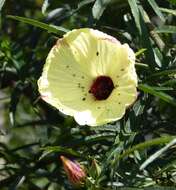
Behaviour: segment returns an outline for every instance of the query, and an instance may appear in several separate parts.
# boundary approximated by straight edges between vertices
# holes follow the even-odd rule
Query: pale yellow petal
[[[40,79],[38,83],[39,85],[39,91],[40,91],[42,95],[45,94],[44,98],[45,100],[58,108],[62,109],[62,104],[65,109],[65,107],[70,107],[73,111],[74,112],[84,108],[84,100],[86,97],[88,93],[88,88],[90,85],[92,81],[92,79],[87,76],[86,71],[82,71],[75,60],[69,47],[68,45],[63,42],[59,42],[61,43],[59,44],[52,49],[47,59],[45,69],[44,67],[43,75]],[[51,94],[49,97],[45,96],[48,92]],[[70,114],[70,111],[67,113]]]
[[[59,40],[55,46],[53,47],[48,56],[41,76],[38,82],[39,90],[43,99],[64,113],[68,115],[74,116],[75,120],[81,125],[85,125],[96,126],[122,118],[125,112],[126,107],[133,103],[136,97],[137,76],[134,65],[135,57],[133,52],[128,45],[122,45],[114,38],[108,35],[93,29],[77,29],[79,30],[74,30],[66,34],[63,39]],[[88,92],[94,80],[101,75],[110,77],[113,81],[115,87],[110,96],[105,100],[96,100],[94,96]]]
[[[75,58],[82,68],[87,71],[87,73],[95,78],[100,75],[108,75],[112,73],[109,73],[110,67],[113,67],[114,61],[117,57],[117,53],[121,48],[121,44],[114,38],[96,30],[88,29],[82,29],[78,32],[77,30],[73,30],[70,34],[72,35],[67,35],[66,34],[65,39],[74,53]]]

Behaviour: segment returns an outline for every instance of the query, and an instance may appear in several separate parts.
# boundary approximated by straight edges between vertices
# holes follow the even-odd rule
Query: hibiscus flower
[[[42,99],[58,109],[63,113],[74,117],[78,124],[83,125],[97,126],[121,119],[125,113],[126,108],[130,106],[136,100],[137,94],[137,77],[135,69],[135,55],[131,48],[126,44],[122,44],[113,37],[97,30],[86,28],[81,29],[76,29],[69,32],[63,36],[63,38],[58,40],[56,44],[49,53],[45,63],[42,75],[38,81],[39,91],[41,94]]]

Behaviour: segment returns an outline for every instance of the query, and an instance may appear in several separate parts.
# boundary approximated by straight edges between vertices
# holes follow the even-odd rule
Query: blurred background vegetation
[[[71,159],[76,159],[86,168],[87,178],[85,185],[81,189],[122,189],[126,190],[132,188],[137,189],[142,188],[151,189],[176,189],[176,148],[175,144],[176,128],[176,21],[176,0],[170,0],[84,0],[80,1],[76,0],[0,0],[0,190],[66,190],[77,189],[69,183],[62,166],[59,156],[64,155]],[[37,82],[49,51],[59,37],[69,30],[83,27],[91,27],[105,32],[115,37],[123,43],[128,43],[136,53],[136,68],[139,80],[138,92],[138,98],[134,105],[128,109],[123,119],[112,124],[98,127],[78,126],[72,118],[64,115],[40,99],[37,87]]]

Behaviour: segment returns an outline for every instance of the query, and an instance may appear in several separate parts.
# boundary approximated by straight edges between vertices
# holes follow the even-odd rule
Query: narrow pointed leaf
[[[5,2],[5,0],[0,0],[0,12]]]
[[[19,21],[23,22],[27,24],[29,24],[33,26],[41,28],[48,31],[50,33],[59,34],[57,35],[62,35],[67,32],[68,32],[68,30],[62,27],[59,27],[54,25],[50,25],[36,20],[28,18],[16,16],[9,15],[8,18],[9,18]]]
[[[176,139],[173,140],[164,147],[158,151],[156,152],[152,155],[140,166],[140,170],[143,170],[144,169],[151,163],[160,156],[172,146],[176,144]]]
[[[131,11],[135,21],[136,25],[136,27],[137,27],[140,34],[141,34],[142,31],[140,23],[140,13],[137,5],[138,1],[136,0],[128,0],[129,6],[130,4]]]
[[[160,8],[161,11],[166,13],[171,14],[175,16],[176,16],[176,10],[164,8]]]
[[[160,27],[159,27],[155,29],[155,32],[158,33],[174,33],[175,35],[176,31],[176,26],[165,25]]]
[[[49,6],[49,0],[44,0],[42,7],[42,14],[45,14],[47,9]]]
[[[143,54],[147,49],[143,48],[139,50],[135,53],[135,56],[137,57]]]
[[[117,155],[117,156],[114,162],[115,163],[119,160],[123,159],[124,158],[132,153],[136,150],[143,150],[149,147],[163,144],[167,143],[176,138],[175,136],[165,136],[157,138],[147,141],[143,142],[133,146],[134,147],[131,147],[123,152],[121,155]]]
[[[165,21],[165,19],[159,7],[155,1],[156,0],[148,0],[149,3],[155,12],[164,23]]]
[[[40,157],[39,160],[43,159],[43,158],[52,153],[65,153],[75,156],[80,156],[80,154],[70,148],[63,147],[59,146],[49,146],[41,149],[45,151],[43,153]]]
[[[159,91],[157,91],[152,87],[148,85],[144,84],[140,84],[138,87],[138,88],[146,93],[148,93],[157,97],[163,100],[168,103],[169,103],[174,106],[176,106],[176,100],[174,98],[167,94],[163,92]]]
[[[92,12],[94,19],[99,20],[107,6],[111,1],[112,0],[96,0],[93,6],[92,11]]]
[[[82,8],[82,7],[95,1],[96,0],[84,0],[79,3],[78,4],[78,9]]]

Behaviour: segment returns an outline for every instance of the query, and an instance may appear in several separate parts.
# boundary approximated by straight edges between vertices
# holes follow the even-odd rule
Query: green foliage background
[[[98,189],[141,189],[145,188],[149,190],[156,189],[176,189],[176,150],[175,146],[176,126],[176,28],[176,0],[170,0],[84,0],[80,1],[72,0],[17,0],[0,0],[0,132],[0,190],[66,190],[75,189],[68,181],[63,169],[59,156],[63,155],[78,160],[86,169],[88,177],[85,184],[81,189],[87,189],[91,190]],[[123,43],[128,43],[136,53],[136,69],[139,77],[138,98],[134,105],[128,109],[123,119],[112,124],[98,127],[78,126],[72,118],[64,115],[40,99],[36,83],[41,73],[47,54],[58,38],[71,29],[81,27],[91,27],[105,32],[115,37]]]

